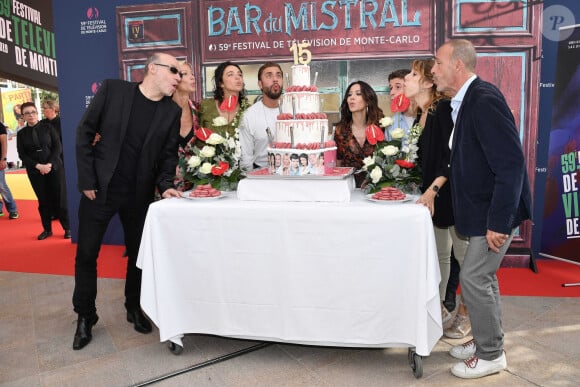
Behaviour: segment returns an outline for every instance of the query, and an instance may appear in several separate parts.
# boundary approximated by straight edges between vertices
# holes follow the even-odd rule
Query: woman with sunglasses
[[[17,148],[19,156],[25,166],[30,182],[38,200],[38,208],[44,232],[38,235],[38,240],[43,240],[52,235],[51,215],[54,208],[64,231],[64,238],[67,239],[71,237],[67,204],[64,192],[65,178],[61,154],[62,148],[59,136],[55,129],[49,124],[39,121],[36,106],[31,102],[22,103],[21,110],[26,126],[17,133]]]
[[[214,85],[213,98],[209,98],[202,100],[200,110],[200,127],[207,128],[223,136],[227,133],[231,136],[233,136],[242,116],[248,105],[244,83],[242,69],[236,64],[228,61],[220,64],[216,69],[213,80]]]

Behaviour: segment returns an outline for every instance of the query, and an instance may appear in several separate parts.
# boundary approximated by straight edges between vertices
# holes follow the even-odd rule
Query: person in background
[[[260,67],[258,71],[258,85],[262,93],[262,98],[247,109],[242,118],[240,126],[240,140],[241,152],[240,166],[245,171],[249,171],[255,168],[262,168],[268,166],[267,149],[270,142],[268,131],[273,137],[275,134],[277,116],[279,112],[279,101],[283,91],[283,73],[279,64],[271,62],[267,62]]]
[[[61,143],[61,149],[62,147],[62,135],[61,122],[59,112],[59,105],[55,100],[51,99],[47,99],[42,102],[42,112],[44,117],[41,121],[42,123],[49,124],[53,126],[57,132]],[[66,181],[61,187],[62,191],[61,194],[66,202]],[[52,210],[52,218],[53,220],[58,218],[58,207]],[[64,164],[64,155],[61,151],[61,156]]]
[[[182,77],[172,98],[175,103],[179,105],[182,109],[180,129],[179,148],[178,154],[179,158],[179,165],[185,162],[185,155],[184,150],[188,143],[192,142],[198,126],[199,104],[191,99],[192,94],[196,92],[196,81],[192,66],[186,62],[181,62],[180,67]],[[176,178],[174,182],[176,187],[180,191],[185,191],[191,189],[192,185],[183,179],[183,173],[179,167],[176,170]]]
[[[225,138],[226,133],[233,137],[248,104],[245,90],[242,69],[236,64],[229,61],[222,63],[216,68],[213,80],[214,85],[213,98],[207,98],[202,100],[199,113],[199,123],[200,127],[210,129]],[[226,106],[229,102],[236,100],[235,106]]]
[[[38,208],[43,228],[43,232],[36,238],[41,241],[53,235],[51,221],[53,211],[56,211],[61,225],[64,231],[64,239],[71,239],[68,210],[66,198],[62,196],[65,179],[63,166],[61,142],[55,129],[50,125],[39,121],[36,106],[31,101],[21,104],[21,110],[27,125],[17,133],[17,148],[19,156],[25,166],[29,180],[38,200]]]
[[[394,123],[386,128],[385,129],[385,134],[388,139],[391,139],[391,133],[394,129],[399,128],[403,129],[405,133],[405,138],[408,137],[409,132],[413,125],[416,117],[415,107],[412,102],[404,112],[395,112],[392,118]],[[408,69],[399,69],[390,73],[388,77],[389,87],[390,89],[389,94],[392,101],[398,96],[404,93],[405,76],[411,71]]]
[[[449,328],[452,322],[453,315],[447,310],[443,303],[445,299],[447,285],[450,273],[450,262],[452,247],[457,261],[462,262],[467,246],[467,241],[455,231],[450,189],[448,184],[449,174],[449,159],[450,153],[448,144],[453,126],[451,115],[450,101],[444,94],[437,91],[431,71],[433,64],[433,60],[415,60],[412,64],[410,73],[405,76],[404,94],[418,107],[418,123],[422,129],[418,144],[418,162],[422,174],[421,197],[416,201],[429,209],[432,217],[441,277],[439,289],[443,325],[444,329]]]
[[[7,168],[7,148],[8,144],[7,135],[7,128],[0,120],[0,194],[2,198],[0,201],[0,217],[4,216],[3,205],[5,205],[8,212],[8,219],[15,219],[19,218],[17,206],[10,189],[7,184],[5,177],[5,173]]]
[[[378,99],[376,94],[370,85],[363,81],[356,81],[349,85],[345,94],[340,109],[341,117],[340,121],[336,123],[335,140],[337,147],[337,167],[354,167],[355,172],[361,170],[364,158],[372,155],[375,147],[366,140],[366,130],[367,126],[374,124],[378,126],[380,119],[384,116],[382,110],[378,105]],[[366,173],[363,171],[354,175],[357,188],[360,188],[365,178]]]
[[[42,102],[42,113],[44,118],[40,121],[46,123],[47,123],[53,126],[56,130],[58,134],[60,140],[62,145],[62,133],[60,117],[59,112],[59,107],[58,103],[54,100],[50,99],[47,99]]]
[[[518,132],[513,115],[504,97],[497,87],[479,78],[475,73],[477,55],[474,47],[469,41],[461,39],[448,40],[438,49],[432,71],[438,91],[451,95],[452,118],[455,125],[449,141],[450,154],[450,185],[456,228],[459,233],[468,237],[469,243],[460,273],[460,280],[464,302],[468,307],[471,320],[473,339],[463,344],[451,348],[450,353],[453,357],[464,360],[454,365],[451,370],[452,374],[461,378],[479,378],[505,370],[507,366],[505,351],[499,288],[496,273],[519,225],[531,215],[531,196],[525,161]]]
[[[128,258],[125,287],[125,300],[126,318],[137,332],[145,334],[152,332],[152,325],[140,308],[141,270],[135,266],[148,206],[153,201],[156,187],[163,198],[181,197],[173,183],[178,157],[178,146],[182,109],[170,99],[182,78],[177,60],[173,56],[163,53],[155,53],[146,60],[143,82],[137,83],[110,79],[104,80],[80,121],[76,130],[76,153],[79,189],[82,193],[78,210],[79,218],[77,251],[75,258],[75,284],[72,302],[78,317],[73,343],[73,350],[80,350],[90,343],[92,336],[92,328],[98,321],[96,306],[97,284],[97,259],[104,234],[113,216],[118,214],[123,228]],[[99,141],[95,142],[96,133],[100,134]]]

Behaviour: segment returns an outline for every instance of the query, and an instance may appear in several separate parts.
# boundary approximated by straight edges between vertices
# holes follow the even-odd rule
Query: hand
[[[180,198],[182,197],[180,193],[180,192],[173,188],[170,188],[163,192],[162,197],[165,198],[177,197]]]
[[[422,194],[419,198],[416,203],[421,204],[428,208],[432,217],[434,214],[434,196],[427,192]]]
[[[6,160],[0,160],[0,170],[2,170],[6,169],[7,165],[7,164]]]
[[[97,190],[82,190],[83,194],[90,200],[92,200],[96,199],[96,196]]]
[[[486,239],[488,243],[489,249],[495,252],[496,253],[498,253],[500,248],[504,246],[510,235],[506,234],[498,233],[491,230],[487,230],[486,237]]]

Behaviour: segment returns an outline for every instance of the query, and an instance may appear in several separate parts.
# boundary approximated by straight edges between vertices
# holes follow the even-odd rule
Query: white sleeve
[[[254,155],[254,144],[253,133],[251,133],[251,129],[249,123],[249,118],[250,112],[248,109],[244,114],[242,118],[241,123],[239,127],[240,145],[241,149],[240,168],[244,171],[249,171],[253,169]]]

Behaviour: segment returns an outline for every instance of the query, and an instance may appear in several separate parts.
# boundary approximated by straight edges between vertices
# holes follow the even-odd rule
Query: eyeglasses
[[[23,112],[22,114],[26,116],[38,115],[36,114],[39,114],[35,111],[32,111],[28,112]]]
[[[181,79],[183,76],[183,75],[176,67],[164,64],[156,63],[152,63],[155,65],[164,67],[168,68],[171,73],[174,74],[179,75]]]

